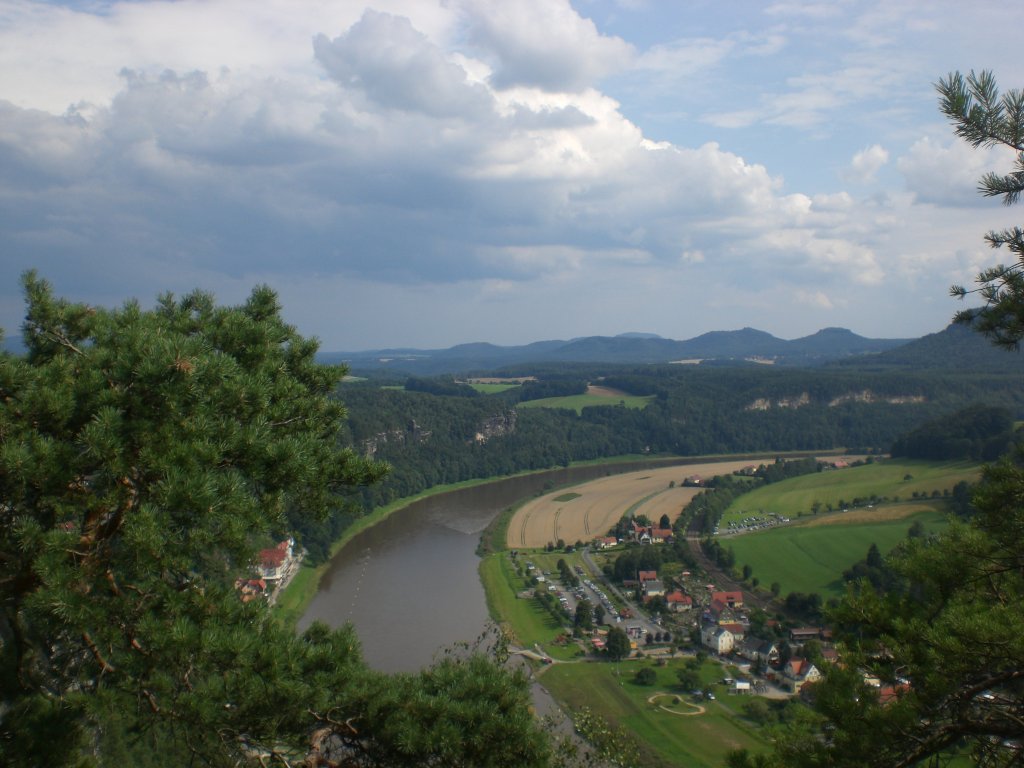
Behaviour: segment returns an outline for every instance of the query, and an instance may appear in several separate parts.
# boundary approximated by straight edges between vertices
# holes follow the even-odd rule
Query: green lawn
[[[671,660],[662,668],[648,660],[633,660],[615,664],[607,662],[555,664],[541,673],[540,682],[572,712],[587,707],[615,725],[626,727],[645,747],[644,765],[684,766],[688,768],[720,768],[730,750],[745,748],[754,752],[767,751],[769,744],[759,736],[755,726],[738,716],[744,698],[727,694],[724,685],[714,685],[717,700],[700,702],[706,709],[704,714],[688,716],[666,712],[647,700],[657,693],[671,694],[657,701],[662,704],[684,711],[692,711],[691,706],[673,704],[673,697],[678,695],[682,701],[693,701],[688,692],[680,691],[676,671],[683,664],[682,660]],[[640,686],[633,682],[634,674],[643,666],[652,666],[658,677],[655,686]],[[707,685],[720,681],[724,674],[720,665],[709,661],[704,664],[700,674]]]
[[[872,542],[885,554],[907,535],[907,531],[914,521],[922,521],[928,531],[937,531],[946,525],[946,513],[936,508],[896,519],[846,524],[839,522],[827,525],[789,525],[721,539],[722,545],[733,549],[737,569],[749,564],[763,587],[778,581],[784,595],[790,592],[817,592],[824,598],[842,595],[846,590],[841,578],[842,571],[863,558]]]
[[[856,498],[884,497],[910,500],[915,492],[929,496],[935,491],[951,490],[960,480],[975,481],[980,477],[980,464],[967,462],[933,462],[886,459],[861,466],[820,472],[791,479],[761,487],[740,497],[727,508],[719,525],[723,532],[730,521],[737,521],[747,516],[775,513],[795,519],[800,513],[809,514],[814,503],[819,502],[824,509],[831,505],[838,509],[840,501],[851,502]]]
[[[610,407],[621,406],[636,409],[643,409],[653,400],[655,396],[635,396],[625,395],[621,397],[613,397],[584,394],[570,396],[545,398],[518,403],[517,408],[559,408],[575,410],[579,415],[584,407],[597,406],[606,406]]]

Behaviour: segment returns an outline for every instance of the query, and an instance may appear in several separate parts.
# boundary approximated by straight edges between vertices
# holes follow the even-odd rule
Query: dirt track
[[[550,493],[532,500],[521,507],[510,522],[507,535],[507,545],[512,548],[542,547],[560,540],[570,544],[580,540],[587,542],[598,536],[604,536],[632,506],[636,514],[643,514],[656,523],[666,513],[673,522],[686,504],[703,489],[695,487],[682,487],[682,481],[693,474],[706,478],[719,474],[729,473],[747,466],[770,462],[770,457],[658,468],[610,476]],[[557,501],[571,493],[580,495],[567,500]],[[674,481],[675,487],[668,487]]]

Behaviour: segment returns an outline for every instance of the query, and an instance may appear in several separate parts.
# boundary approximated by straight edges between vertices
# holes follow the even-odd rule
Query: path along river
[[[580,483],[612,473],[687,462],[679,459],[671,462],[662,461],[570,468],[506,479],[426,498],[414,503],[353,538],[334,558],[298,627],[301,631],[316,619],[335,627],[351,621],[361,641],[366,662],[373,668],[387,672],[416,671],[430,664],[441,651],[461,642],[473,643],[484,631],[488,618],[484,593],[478,577],[476,548],[482,531],[501,510],[551,487]]]

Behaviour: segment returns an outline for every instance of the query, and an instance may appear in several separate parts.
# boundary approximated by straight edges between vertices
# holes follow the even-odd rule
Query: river
[[[553,487],[584,482],[608,474],[688,461],[679,459],[612,465],[576,467],[505,479],[421,499],[357,535],[335,555],[298,627],[301,631],[316,619],[335,627],[351,621],[362,644],[363,654],[370,667],[386,672],[415,671],[429,665],[443,650],[461,643],[472,643],[484,632],[488,619],[484,591],[479,579],[476,550],[481,532],[499,512],[521,500]]]

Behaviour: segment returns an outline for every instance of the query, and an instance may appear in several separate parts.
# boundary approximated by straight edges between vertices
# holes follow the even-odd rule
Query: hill
[[[943,330],[891,349],[853,359],[834,361],[836,365],[854,366],[870,369],[960,370],[993,373],[1024,372],[1024,356],[1001,349],[984,342],[980,335],[968,327],[956,324],[952,324]]]
[[[745,328],[738,330],[709,332],[685,341],[662,338],[654,334],[630,333],[613,337],[595,336],[564,340],[540,341],[525,345],[504,347],[487,343],[468,343],[445,349],[421,350],[407,348],[348,352],[323,353],[320,358],[326,362],[347,362],[354,371],[384,370],[415,375],[462,374],[532,363],[664,364],[687,362],[695,364],[770,364],[782,366],[816,366],[849,357],[859,357],[889,350],[907,343],[906,339],[867,339],[845,329],[829,328],[796,340],[784,340],[758,329]]]

